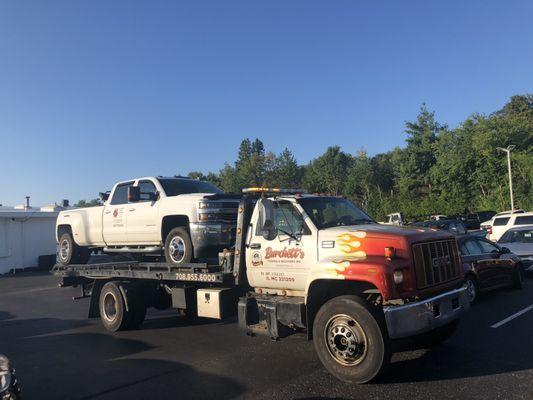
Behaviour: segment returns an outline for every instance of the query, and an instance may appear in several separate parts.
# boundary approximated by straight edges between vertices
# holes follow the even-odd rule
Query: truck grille
[[[461,272],[461,263],[455,239],[444,240],[418,243],[412,245],[414,264],[418,289],[422,289],[440,284],[454,279],[460,276]]]

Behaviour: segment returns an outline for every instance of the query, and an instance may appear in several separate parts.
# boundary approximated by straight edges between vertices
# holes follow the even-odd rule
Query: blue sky
[[[227,162],[234,162],[239,142],[246,137],[263,139],[267,149],[278,152],[286,146],[292,150],[300,163],[306,163],[333,144],[353,153],[363,146],[372,155],[404,144],[404,121],[414,119],[423,101],[435,112],[439,121],[454,126],[473,112],[489,113],[498,109],[513,95],[533,91],[533,3],[529,1],[270,1],[35,1],[5,0],[0,5],[0,203],[7,205],[22,203],[25,195],[31,195],[34,204],[94,198],[100,190],[108,189],[115,181],[137,176],[182,173],[192,170],[217,171]]]

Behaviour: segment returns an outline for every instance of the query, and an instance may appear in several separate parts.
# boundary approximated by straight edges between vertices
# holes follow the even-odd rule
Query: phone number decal
[[[179,280],[189,281],[208,282],[219,282],[220,280],[217,275],[213,274],[209,274],[189,273],[177,273],[175,277]]]

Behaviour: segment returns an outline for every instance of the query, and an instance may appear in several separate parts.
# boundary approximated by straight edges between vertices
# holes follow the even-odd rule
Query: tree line
[[[379,221],[391,212],[401,212],[409,219],[420,219],[430,214],[441,213],[448,215],[462,214],[485,210],[501,211],[510,209],[506,156],[496,148],[516,145],[512,153],[512,166],[515,207],[529,210],[533,209],[533,94],[513,96],[500,110],[488,115],[474,113],[453,129],[435,120],[435,113],[422,106],[416,119],[405,123],[406,142],[404,147],[371,156],[363,148],[349,154],[338,146],[328,147],[324,153],[303,166],[299,164],[290,150],[286,148],[278,155],[266,150],[262,140],[245,139],[241,142],[235,162],[225,164],[218,173],[189,172],[188,177],[210,182],[227,192],[240,192],[242,188],[254,186],[302,188],[308,191],[344,196],[352,200]],[[98,200],[80,201],[77,205],[98,205]]]
[[[435,120],[435,113],[422,106],[416,120],[405,122],[406,146],[372,156],[362,149],[349,153],[336,146],[328,147],[325,152],[305,165],[299,165],[291,151],[286,148],[278,155],[266,150],[261,140],[244,139],[240,144],[236,160],[233,164],[226,163],[218,173],[189,172],[188,177],[211,182],[227,192],[238,192],[245,187],[256,186],[302,188],[308,191],[341,195],[351,199],[376,218],[380,219],[390,212],[402,212],[407,218],[414,219],[437,213],[452,215],[485,210],[501,211],[510,209],[506,156],[496,148],[516,145],[512,153],[512,165],[515,206],[528,210],[533,209],[533,94],[513,96],[500,110],[488,115],[473,114],[453,129]]]

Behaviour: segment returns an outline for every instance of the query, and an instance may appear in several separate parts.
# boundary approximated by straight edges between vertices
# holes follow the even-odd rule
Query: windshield
[[[298,202],[303,208],[318,229],[323,229],[336,226],[342,226],[375,223],[370,216],[354,205],[349,201],[345,199],[332,197],[311,197],[298,199]]]
[[[206,193],[221,194],[224,192],[215,186],[209,183],[191,179],[164,178],[159,180],[167,196],[175,196],[183,194],[198,193]]]

